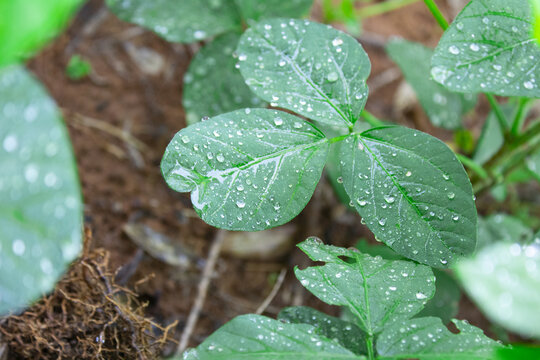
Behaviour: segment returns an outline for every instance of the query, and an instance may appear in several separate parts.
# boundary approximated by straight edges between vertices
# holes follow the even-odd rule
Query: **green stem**
[[[509,128],[506,118],[504,114],[500,108],[498,103],[495,98],[492,94],[485,93],[485,95],[491,107],[494,112],[498,122],[505,135],[505,138],[508,132]]]
[[[449,25],[445,18],[433,0],[424,0],[424,2],[432,14],[435,19],[444,31],[445,30],[449,27]]]
[[[473,160],[461,154],[456,154],[457,158],[460,160],[463,165],[471,170],[482,179],[487,179],[489,176],[487,172],[481,165],[477,163]]]
[[[527,98],[521,98],[520,97],[518,110],[513,121],[512,126],[511,132],[512,136],[518,136],[523,126],[524,119],[525,121],[527,111],[526,110],[528,102],[529,104],[529,99]]]
[[[366,340],[366,344],[367,350],[368,360],[374,360],[375,358],[374,350],[373,337],[372,335],[368,335],[367,339]]]
[[[356,15],[360,18],[363,19],[389,12],[419,1],[420,0],[389,0],[361,8],[356,11]]]
[[[361,117],[368,123],[372,126],[375,127],[377,127],[384,126],[384,122],[383,122],[376,117],[372,114],[366,110],[364,108],[361,113]]]

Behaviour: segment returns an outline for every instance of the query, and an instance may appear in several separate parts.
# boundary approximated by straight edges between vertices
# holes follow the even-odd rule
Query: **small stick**
[[[220,229],[216,234],[210,249],[207,261],[203,270],[202,278],[199,284],[197,296],[189,314],[187,322],[182,334],[179,344],[176,351],[177,356],[180,356],[187,347],[188,343],[196,324],[205,301],[208,289],[213,272],[222,247],[225,235],[225,231]]]
[[[255,313],[259,315],[263,313],[267,308],[273,300],[277,294],[283,283],[286,275],[287,274],[287,270],[286,268],[282,268],[274,286],[269,294],[263,302],[258,308]]]

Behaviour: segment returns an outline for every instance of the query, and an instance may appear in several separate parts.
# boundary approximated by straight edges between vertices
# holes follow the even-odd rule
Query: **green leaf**
[[[432,74],[435,80],[451,90],[461,92],[488,92],[503,96],[517,96],[540,97],[540,69],[537,64],[540,57],[540,48],[531,34],[532,21],[529,3],[523,0],[472,0],[461,12],[443,35],[436,49],[432,62]]]
[[[184,77],[183,104],[186,111],[187,124],[192,124],[199,121],[203,116],[212,116],[246,107],[263,107],[267,105],[251,92],[240,73],[235,67],[236,61],[232,55],[237,46],[240,35],[234,32],[229,32],[218,37],[200,50],[192,61]]]
[[[314,0],[289,0],[285,1],[279,0],[235,0],[242,16],[246,20],[258,20],[266,18],[280,17],[295,18],[299,18],[308,14]]]
[[[386,50],[393,61],[397,63],[404,75],[406,80],[412,87],[416,93],[419,101],[429,117],[432,124],[436,126],[448,129],[456,129],[462,127],[462,115],[471,109],[476,102],[477,96],[472,94],[460,94],[449,91],[439,84],[431,79],[430,75],[431,63],[431,59],[433,55],[433,50],[420,44],[400,39],[396,39],[389,42],[386,46]]]
[[[341,162],[343,183],[356,209],[375,236],[400,254],[409,258],[434,267],[446,267],[458,257],[474,252],[476,242],[476,230],[477,216],[470,182],[464,169],[451,150],[440,140],[419,131],[401,127],[392,126],[372,129],[359,134],[354,134],[345,140],[342,146]]]
[[[531,0],[532,5],[533,9],[534,18],[533,25],[533,35],[536,40],[540,46],[540,0]]]
[[[0,70],[0,157],[0,203],[0,314],[18,311],[45,293],[51,290],[57,280],[79,253],[82,241],[82,209],[80,187],[69,138],[56,105],[38,82],[24,68],[11,66]]]
[[[540,151],[538,151],[530,155],[526,160],[526,165],[527,167],[531,172],[536,180],[540,182]]]
[[[91,64],[87,61],[83,59],[80,55],[75,55],[71,57],[69,62],[66,68],[66,74],[70,80],[79,80],[87,76],[91,73],[92,69]]]
[[[504,135],[496,115],[492,110],[487,117],[477,144],[473,158],[474,161],[481,165],[485,164],[504,144]],[[517,111],[517,105],[511,102],[501,105],[501,109],[509,126],[511,125],[509,119],[513,119]]]
[[[328,124],[351,127],[358,118],[366,102],[368,90],[366,84],[366,80],[370,72],[370,63],[366,53],[354,38],[328,26],[304,20],[273,19],[261,22],[248,29],[241,38],[238,48],[240,70],[250,88],[260,97],[273,105],[294,111],[309,118]]]
[[[122,20],[139,25],[152,31],[170,42],[189,43],[199,41],[232,30],[241,30],[241,21],[233,0],[183,0],[179,1],[163,0],[105,0],[108,6],[112,12]]]
[[[512,344],[512,346],[502,348],[502,347],[497,350],[496,355],[492,360],[513,360],[536,359],[540,359],[540,348],[534,345]]]
[[[489,360],[493,358],[494,351],[502,346],[495,341],[485,336],[481,329],[471,326],[466,321],[452,320],[460,331],[460,334],[453,334],[444,326],[439,318],[428,317],[413,319],[392,325],[384,330],[379,337],[377,343],[377,351],[380,355],[379,359],[400,359],[411,358],[423,360]]]
[[[34,0],[16,1],[9,0],[5,1],[0,1],[0,14],[2,14],[2,18],[0,22],[0,67],[24,60],[44,45],[59,32],[65,27],[72,14],[76,11],[82,0],[56,0],[52,1]]]
[[[326,265],[309,267],[304,270],[295,269],[296,276],[306,288],[321,300],[331,305],[347,306],[358,319],[358,325],[370,336],[379,332],[390,323],[403,321],[418,313],[435,292],[434,277],[430,268],[426,266],[407,261],[390,261],[342,248],[324,245],[317,238],[311,238],[297,245],[314,261],[326,262]]]
[[[540,304],[540,248],[538,244],[523,246],[519,244],[498,243],[485,248],[472,259],[463,260],[457,264],[456,272],[466,291],[488,318],[513,331],[520,334],[540,339],[540,308],[537,304]]]
[[[336,341],[345,348],[357,354],[367,354],[365,333],[353,323],[325,314],[309,307],[301,306],[283,308],[278,315],[278,320],[288,323],[299,324],[307,324],[314,327],[317,334]]]
[[[415,317],[435,316],[441,318],[444,323],[449,323],[452,318],[455,317],[458,312],[461,294],[459,286],[452,276],[441,270],[433,269],[436,280],[435,285],[436,290],[434,296],[427,302],[425,306]],[[377,245],[370,244],[365,240],[361,240],[354,246],[363,253],[373,256],[379,256],[387,260],[404,260],[403,257],[395,252],[389,247],[383,244]]]
[[[195,349],[184,353],[183,360],[237,360],[241,359],[250,360],[334,360],[338,359],[349,360],[360,360],[366,358],[354,354],[334,341],[318,335],[313,327],[305,324],[287,324],[265,317],[257,315],[243,315],[235,318],[223,326],[211,335],[200,345]]]
[[[434,272],[436,279],[435,287],[437,288],[434,296],[431,300],[430,299],[424,308],[416,317],[427,317],[432,316],[441,318],[444,324],[448,324],[457,314],[459,309],[459,302],[461,297],[461,293],[459,285],[453,277],[445,272],[444,271],[435,269]]]
[[[195,209],[202,219],[212,226],[232,230],[257,231],[287,223],[303,209],[311,197],[320,178],[329,148],[328,141],[321,132],[308,122],[284,112],[265,109],[244,109],[221,115],[190,126],[178,132],[166,149],[161,165],[162,173],[169,186],[179,192],[192,192],[191,197]]]
[[[531,241],[533,237],[533,233],[531,229],[523,223],[520,219],[510,215],[500,213],[485,217],[481,224],[479,221],[479,229],[477,249],[480,249],[489,244],[501,242],[511,243],[518,242],[523,244]]]

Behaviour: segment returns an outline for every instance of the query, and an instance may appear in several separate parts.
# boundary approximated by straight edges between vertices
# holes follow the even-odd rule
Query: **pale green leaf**
[[[216,227],[233,230],[255,231],[273,227],[286,223],[296,216],[306,206],[320,178],[329,147],[327,138],[311,124],[295,116],[279,111],[264,109],[244,109],[221,115],[190,126],[177,133],[166,149],[161,165],[162,173],[169,186],[178,192],[192,192],[191,197],[195,209],[205,222]]]
[[[291,110],[322,123],[351,127],[358,118],[366,102],[368,90],[366,84],[366,80],[370,72],[370,63],[366,53],[357,41],[348,35],[328,26],[304,20],[273,19],[261,22],[246,31],[242,37],[237,50],[241,73],[250,87],[258,96],[276,106]]]
[[[241,21],[234,0],[177,0],[106,0],[109,9],[122,20],[137,24],[154,32],[165,39],[171,42],[189,43],[202,40],[232,30],[241,30]]]
[[[461,331],[457,334],[453,334],[444,326],[439,318],[431,317],[424,317],[410,320],[392,325],[384,330],[379,337],[377,343],[377,351],[380,356],[379,359],[407,359],[411,358],[423,360],[492,360],[494,351],[502,346],[495,341],[485,336],[481,329],[474,327],[465,321],[453,320],[456,326]]]
[[[308,14],[314,0],[289,0],[285,1],[281,0],[235,0],[242,16],[246,20],[259,20],[265,18],[281,17],[294,18],[299,18]]]
[[[435,80],[451,90],[461,92],[487,92],[505,96],[517,96],[540,97],[540,48],[531,33],[532,22],[530,4],[524,0],[472,0],[465,7],[446,31],[439,42],[432,60],[432,74]]]
[[[496,115],[492,110],[489,114],[485,121],[482,131],[477,143],[473,158],[474,161],[481,165],[485,164],[504,144],[504,135]],[[517,111],[516,103],[507,103],[500,106],[502,111],[505,116],[505,119],[509,126],[511,125],[509,119],[513,119]]]
[[[82,243],[82,209],[80,187],[70,141],[59,111],[53,101],[42,87],[27,71],[20,67],[8,67],[0,70],[0,144],[0,231],[0,314],[21,309],[45,293],[51,290],[57,280],[79,253]]]
[[[305,270],[295,269],[296,276],[307,289],[323,301],[332,305],[346,306],[358,319],[358,324],[369,336],[378,333],[391,323],[406,320],[418,313],[435,292],[435,279],[430,268],[426,266],[407,261],[394,260],[390,261],[342,248],[322,244],[319,239],[311,238],[298,245],[313,261],[325,262],[325,265],[309,267]]]
[[[477,96],[472,94],[461,94],[452,92],[446,89],[441,85],[431,79],[430,75],[431,63],[431,59],[433,55],[433,50],[419,43],[415,43],[400,39],[395,39],[386,44],[386,50],[393,61],[397,63],[404,75],[407,82],[411,85],[418,97],[420,103],[427,114],[432,124],[436,126],[448,129],[456,129],[462,127],[462,115],[471,109],[476,102]]]
[[[183,103],[186,113],[187,124],[192,124],[199,121],[203,117],[212,116],[246,107],[263,107],[267,105],[251,92],[240,73],[235,67],[236,61],[233,56],[241,34],[230,32],[218,37],[201,49],[191,62],[187,72],[184,76]]]
[[[518,244],[498,243],[485,248],[472,259],[463,260],[457,264],[456,272],[468,294],[490,319],[515,332],[526,336],[530,336],[540,339],[540,306],[540,248],[538,243],[524,246]]]
[[[535,179],[540,182],[540,151],[538,151],[530,155],[526,160],[526,164],[527,168],[531,171]]]
[[[513,216],[501,213],[497,214],[493,214],[478,221],[478,241],[477,248],[478,250],[490,244],[502,242],[511,243],[518,242],[523,244],[531,241],[533,237],[533,231],[519,219]]]
[[[476,244],[476,230],[477,216],[470,182],[464,169],[451,150],[441,141],[425,133],[403,127],[394,126],[377,128],[353,135],[346,139],[341,147],[341,161],[343,183],[356,209],[375,236],[403,256],[436,267],[446,267],[457,258],[473,252]]]
[[[289,323],[300,324],[307,324],[314,327],[317,334],[336,341],[344,347],[356,354],[367,354],[366,343],[366,335],[359,327],[352,323],[323,313],[309,307],[301,306],[283,308],[278,315],[278,320]]]
[[[305,324],[288,324],[258,315],[243,315],[235,318],[223,326],[211,335],[198,347],[185,353],[183,359],[190,360],[295,360],[359,360],[366,359],[362,356],[356,355],[334,341],[317,334],[313,327]]]

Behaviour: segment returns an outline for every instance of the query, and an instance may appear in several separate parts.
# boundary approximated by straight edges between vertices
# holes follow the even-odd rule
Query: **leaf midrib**
[[[260,36],[258,37],[264,40],[273,50],[285,59],[290,64],[292,68],[299,77],[314,90],[324,99],[326,100],[325,102],[331,106],[335,111],[346,123],[349,128],[354,123],[349,119],[345,115],[331,100],[320,88],[318,85],[313,82],[311,78],[307,76],[294,60],[285,54],[275,45],[255,28],[252,30]]]

